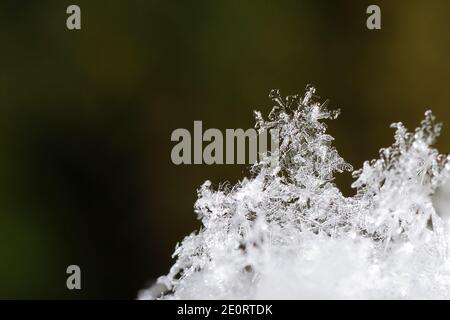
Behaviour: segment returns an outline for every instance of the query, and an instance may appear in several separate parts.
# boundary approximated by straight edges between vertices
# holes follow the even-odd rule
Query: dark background
[[[192,210],[197,187],[205,180],[234,182],[248,174],[246,166],[230,165],[172,165],[170,133],[177,128],[193,129],[193,120],[202,120],[205,128],[249,128],[253,126],[253,109],[259,109],[266,115],[273,106],[267,95],[271,88],[278,88],[285,94],[302,93],[306,84],[313,83],[322,97],[331,99],[331,106],[343,109],[341,117],[330,124],[329,132],[336,138],[335,144],[343,157],[358,169],[364,160],[376,157],[380,148],[393,142],[390,122],[403,121],[411,129],[418,125],[426,109],[430,107],[445,126],[438,148],[446,153],[450,146],[450,61],[450,1],[268,1],[137,1],[10,1],[0,0],[0,298],[135,298],[138,291],[169,270],[175,243],[200,226]],[[66,27],[66,7],[71,4],[80,5],[82,13],[82,31],[69,31]],[[66,266],[76,264],[82,268],[82,291],[66,290]],[[382,30],[370,31],[366,28],[366,9],[371,3],[381,6]],[[338,176],[337,182],[346,195],[351,195],[351,176]]]

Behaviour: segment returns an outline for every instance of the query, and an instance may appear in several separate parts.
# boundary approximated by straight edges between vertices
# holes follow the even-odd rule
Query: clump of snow
[[[278,90],[272,90],[270,96],[276,104],[266,120],[256,112],[256,127],[260,132],[274,128],[279,130],[280,148],[275,154],[268,153],[252,167],[251,175],[230,188],[213,190],[208,180],[199,188],[195,211],[203,224],[202,229],[188,236],[177,247],[173,256],[178,258],[168,274],[157,281],[167,289],[159,298],[170,299],[384,299],[411,298],[450,298],[450,261],[447,256],[448,233],[446,223],[437,213],[432,197],[436,190],[450,175],[449,157],[440,154],[432,146],[441,128],[430,111],[425,112],[425,118],[414,132],[410,132],[400,123],[392,125],[396,129],[394,145],[380,150],[380,158],[363,164],[363,168],[352,173],[356,180],[352,186],[358,191],[354,197],[344,197],[333,182],[335,172],[353,171],[352,167],[342,159],[332,145],[333,137],[327,134],[325,120],[337,118],[339,112],[327,110],[326,103],[319,103],[313,87],[308,86],[305,94],[282,98]],[[448,210],[449,206],[443,199],[434,201]],[[146,293],[146,297],[158,298],[156,294]]]

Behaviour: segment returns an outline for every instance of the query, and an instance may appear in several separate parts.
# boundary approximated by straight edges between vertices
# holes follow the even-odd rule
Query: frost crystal
[[[436,212],[431,198],[437,187],[447,179],[450,171],[449,158],[431,147],[442,128],[428,110],[419,128],[411,134],[401,123],[392,125],[396,129],[394,145],[381,150],[379,159],[364,163],[363,168],[352,173],[356,179],[352,186],[358,190],[356,196],[345,198],[333,182],[334,173],[354,170],[340,156],[331,143],[334,139],[327,134],[324,120],[337,118],[339,112],[327,110],[326,103],[320,103],[313,87],[307,86],[305,96],[296,95],[282,98],[278,90],[272,90],[269,96],[276,104],[266,120],[256,111],[256,128],[261,132],[275,128],[279,131],[280,147],[276,154],[267,153],[252,168],[250,178],[245,178],[233,187],[213,190],[208,180],[199,189],[195,210],[204,227],[185,238],[175,251],[176,261],[168,274],[157,281],[168,289],[160,298],[168,299],[237,299],[382,298],[450,298],[450,265],[447,255],[446,225]]]

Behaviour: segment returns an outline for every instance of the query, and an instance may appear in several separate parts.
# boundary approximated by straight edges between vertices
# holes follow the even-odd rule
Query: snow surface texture
[[[282,98],[276,89],[269,95],[276,104],[266,120],[256,111],[256,128],[261,132],[275,127],[280,133],[280,148],[276,154],[268,153],[252,167],[250,178],[245,178],[233,187],[221,187],[215,191],[208,180],[199,189],[195,210],[204,227],[187,237],[177,247],[174,254],[177,259],[168,275],[160,278],[157,285],[140,293],[140,298],[185,299],[409,299],[450,298],[450,261],[447,255],[448,231],[444,217],[450,216],[450,187],[443,188],[433,197],[437,188],[450,176],[450,157],[439,154],[432,146],[441,128],[430,111],[425,112],[425,118],[414,132],[410,132],[400,123],[392,124],[395,131],[394,145],[380,150],[380,159],[365,162],[362,169],[353,172],[356,196],[345,198],[333,182],[335,172],[354,171],[339,155],[331,143],[333,138],[327,134],[324,120],[336,118],[339,112],[327,110],[325,104],[319,103],[313,87],[308,86],[303,97],[298,95]],[[166,287],[166,292],[160,295],[161,287]]]

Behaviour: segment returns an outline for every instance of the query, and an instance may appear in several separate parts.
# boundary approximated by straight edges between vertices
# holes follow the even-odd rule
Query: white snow
[[[339,155],[330,142],[334,139],[326,133],[326,125],[321,121],[336,118],[338,113],[329,111],[316,100],[315,89],[309,86],[305,95],[282,98],[277,90],[272,90],[270,97],[277,103],[266,121],[257,113],[257,128],[261,131],[276,128],[281,133],[279,154],[268,154],[252,168],[252,175],[228,190],[213,190],[207,181],[199,190],[195,210],[203,225],[201,230],[185,238],[173,254],[178,258],[168,274],[157,281],[169,291],[160,297],[164,299],[418,299],[450,298],[450,262],[447,255],[450,230],[446,221],[450,216],[450,186],[444,187],[432,198],[437,188],[445,182],[450,172],[449,158],[438,153],[432,146],[440,131],[440,125],[435,123],[433,115],[428,111],[419,128],[411,133],[400,123],[392,125],[396,129],[394,145],[380,150],[380,158],[363,164],[363,168],[354,172],[356,196],[345,198],[333,183],[333,173],[354,170]],[[141,298],[158,298],[154,291],[145,291]],[[279,157],[278,163],[270,161],[271,157]]]

